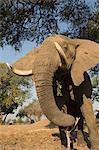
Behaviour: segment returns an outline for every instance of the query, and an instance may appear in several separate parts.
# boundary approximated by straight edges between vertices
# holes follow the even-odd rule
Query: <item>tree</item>
[[[43,113],[38,100],[34,100],[33,103],[32,103],[25,107],[21,109],[17,115],[17,117],[24,118],[22,117],[26,117],[30,120],[31,124],[33,122],[33,123],[37,121],[39,121],[41,117],[43,114]],[[34,120],[34,122],[32,121]]]
[[[85,0],[60,0],[62,1],[56,0],[7,0],[9,1],[3,0],[5,1],[0,1],[0,7],[1,7],[0,11],[1,17],[0,16],[1,24],[1,28],[2,32],[0,34],[0,45],[3,46],[7,44],[14,46],[16,50],[18,50],[22,43],[26,40],[35,41],[38,43],[42,42],[48,35],[53,34],[59,33],[71,36],[72,37],[76,37],[81,35],[82,38],[85,33],[84,31],[87,26],[89,27],[88,23],[89,25],[90,23],[93,28],[93,24],[91,24],[89,20],[92,20],[94,15],[95,21],[96,22],[98,15],[97,9],[93,12],[89,6],[87,5]],[[59,26],[60,22],[61,23],[64,22],[64,28],[62,32]],[[96,5],[95,8],[97,8]],[[93,33],[96,34],[96,32]]]
[[[99,75],[97,75],[93,77],[92,80],[93,89],[92,98],[93,100],[97,100],[99,103]]]
[[[20,77],[16,75],[15,75],[11,72],[10,72],[5,64],[0,64],[0,114],[6,115],[5,116],[4,121],[5,123],[6,118],[9,113],[13,113],[14,110],[20,105],[22,105],[24,100],[29,97],[29,90],[31,86],[29,82],[29,78],[26,78]]]
[[[43,4],[42,1],[34,0],[35,1],[27,0],[11,0],[7,1],[5,0],[0,2],[1,4],[1,13],[0,11],[1,16],[0,21],[1,19],[1,26],[2,32],[0,37],[1,37],[0,41],[2,46],[5,44],[9,44],[15,47],[15,49],[18,49],[21,44],[22,41],[27,40],[31,40],[29,41],[36,39],[36,43],[37,42],[44,40],[44,36],[46,36],[50,33],[55,33],[57,29],[57,24],[55,20],[54,9],[54,5],[49,2]]]
[[[79,30],[79,32],[78,37],[83,38],[89,39],[94,41],[99,42],[99,10],[95,9],[97,10],[94,10],[94,11],[91,15],[87,21],[87,22],[86,26],[85,26]]]

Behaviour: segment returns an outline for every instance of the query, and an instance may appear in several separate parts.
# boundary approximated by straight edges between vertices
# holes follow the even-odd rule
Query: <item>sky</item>
[[[0,64],[2,62],[3,63],[7,63],[11,64],[15,62],[15,61],[19,59],[25,55],[31,50],[36,47],[36,46],[35,42],[33,42],[25,41],[23,44],[22,49],[21,47],[19,52],[14,50],[14,48],[10,46],[8,46],[8,45],[3,48],[0,48]]]
[[[31,50],[36,47],[36,43],[34,42],[25,41],[23,44],[22,49],[21,47],[20,52],[16,52],[13,47],[9,46],[8,45],[3,48],[3,50],[0,46],[0,63],[7,63],[12,64],[17,60],[24,56],[25,55]],[[92,2],[95,0],[86,0],[89,5],[93,6]],[[97,109],[99,109],[99,103],[95,103],[97,104],[94,104]],[[61,30],[63,29],[64,24],[60,24]],[[35,89],[33,89],[34,91],[35,94]]]

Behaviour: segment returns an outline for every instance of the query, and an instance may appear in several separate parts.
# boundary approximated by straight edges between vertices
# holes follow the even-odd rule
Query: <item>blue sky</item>
[[[4,63],[8,63],[12,64],[13,63],[20,58],[26,54],[35,47],[36,47],[36,46],[35,42],[33,42],[25,41],[21,49],[20,48],[20,52],[16,52],[13,47],[9,46],[5,46],[2,50],[2,48],[0,48],[0,63],[3,62]]]

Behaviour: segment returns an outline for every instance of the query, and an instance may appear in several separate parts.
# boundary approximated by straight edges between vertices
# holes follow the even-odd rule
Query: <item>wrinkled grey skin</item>
[[[99,45],[94,42],[89,41],[85,40],[81,40],[77,39],[73,40],[60,35],[54,35],[50,37],[49,37],[43,42],[41,46],[34,51],[32,51],[24,57],[11,66],[12,70],[12,71],[18,74],[22,75],[22,72],[22,71],[16,71],[16,68],[20,70],[27,70],[31,69],[33,73],[32,77],[36,84],[36,87],[39,100],[42,109],[44,113],[50,121],[59,126],[64,127],[68,127],[73,125],[75,121],[74,117],[77,115],[77,117],[80,113],[85,119],[89,132],[91,144],[91,149],[94,150],[99,150],[99,138],[98,131],[96,127],[95,119],[90,98],[91,98],[91,94],[92,88],[90,80],[87,74],[85,73],[83,77],[84,72],[97,63],[99,63],[99,53],[97,50],[97,46],[99,49]],[[57,96],[57,94],[54,87],[56,86],[56,80],[61,80],[62,84],[63,96]],[[72,84],[74,101],[73,102],[70,98],[70,89],[69,89]],[[57,49],[54,42],[57,42],[61,47],[62,48],[63,52],[61,53]],[[67,114],[61,111],[62,107],[65,104],[67,107]],[[95,46],[93,53],[90,50],[94,44]],[[89,56],[90,57],[91,57],[93,61],[88,61]],[[91,47],[87,47],[90,42],[92,45]],[[32,74],[31,73],[31,71],[30,71],[25,75]],[[62,53],[64,52],[64,53],[66,57],[65,59]],[[24,75],[26,74],[23,72],[23,76]],[[84,49],[84,53],[83,55],[83,51]],[[85,64],[83,63],[86,62]],[[72,80],[71,78],[72,75]],[[65,76],[65,81],[64,79]]]

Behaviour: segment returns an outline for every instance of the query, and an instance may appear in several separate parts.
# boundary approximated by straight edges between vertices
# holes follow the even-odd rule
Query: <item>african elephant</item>
[[[92,148],[94,150],[99,150],[99,138],[98,131],[96,127],[95,119],[94,115],[90,98],[91,98],[91,94],[92,88],[90,80],[88,74],[85,72],[89,69],[99,63],[99,44],[89,40],[75,39],[71,39],[61,35],[53,35],[47,38],[46,38],[39,48],[33,49],[33,50],[10,67],[14,73],[18,74],[19,75],[32,75],[32,77],[36,84],[37,93],[38,95],[40,104],[42,109],[44,113],[50,121],[59,126],[64,127],[68,127],[73,125],[75,121],[75,119],[73,116],[72,112],[73,112],[78,109],[82,114],[85,119],[87,126],[88,126]],[[73,111],[68,112],[70,111],[68,109],[67,114],[66,114],[61,111],[62,105],[67,104],[70,109],[69,103],[70,96],[70,88],[72,84],[74,98],[77,105],[74,102],[74,106]],[[57,97],[57,92],[55,91],[56,82],[60,82],[61,79],[62,85],[63,95],[58,95]],[[62,100],[59,102],[57,101]],[[76,110],[75,105],[77,108]]]

